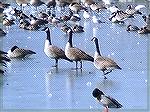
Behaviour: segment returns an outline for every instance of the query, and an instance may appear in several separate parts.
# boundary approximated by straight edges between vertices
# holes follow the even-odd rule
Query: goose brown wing
[[[80,60],[78,61],[83,60],[92,61],[93,63],[94,60],[95,59],[83,51],[77,48],[73,47],[74,48],[70,48],[70,53],[77,59],[75,60]]]

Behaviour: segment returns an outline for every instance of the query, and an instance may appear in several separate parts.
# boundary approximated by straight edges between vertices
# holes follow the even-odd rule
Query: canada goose
[[[0,8],[8,8],[10,5],[11,4],[3,3],[0,1]]]
[[[100,69],[103,73],[104,79],[107,79],[105,75],[109,74],[111,72],[115,69],[121,69],[117,64],[116,62],[115,62],[111,59],[107,57],[103,57],[100,52],[98,43],[98,39],[95,37],[93,37],[91,41],[93,41],[95,43],[96,49],[94,56],[94,66],[98,69]]]
[[[74,2],[70,4],[69,7],[73,12],[77,13],[82,10],[85,9],[83,10],[87,9],[80,4],[76,2]]]
[[[58,67],[58,60],[60,59],[64,59],[68,61],[72,62],[72,60],[68,59],[66,56],[64,51],[60,48],[54,45],[53,46],[51,42],[50,29],[47,27],[42,30],[44,31],[47,33],[47,37],[45,41],[44,52],[49,58],[54,59],[55,59],[56,62],[55,63],[54,67]]]
[[[101,91],[97,88],[95,88],[92,93],[93,97],[95,97],[98,101],[102,103],[102,105],[106,108],[106,112],[108,112],[108,108],[122,108],[123,107],[118,101],[113,98],[109,96],[107,96]]]
[[[64,8],[70,4],[70,3],[65,0],[56,0],[56,5],[60,7],[62,8],[60,9]]]
[[[70,28],[70,27],[65,24],[66,25],[61,26],[60,30],[61,28],[61,32],[62,31],[66,33],[67,35],[67,33]]]
[[[65,50],[65,55],[71,60],[76,62],[76,69],[78,69],[78,66],[77,65],[79,60],[80,62],[81,66],[80,64],[80,69],[82,69],[82,62],[83,60],[90,61],[94,62],[94,58],[89,55],[83,51],[78,48],[74,47],[73,48],[72,39],[72,34],[73,32],[70,28],[68,31],[69,35],[69,39],[66,45]]]
[[[80,16],[77,14],[73,14],[70,19],[70,21],[76,22],[81,20]]]
[[[131,17],[131,15],[130,15],[125,12],[121,10],[117,10],[116,12],[113,12],[109,18],[109,20],[115,23],[124,22],[124,20]]]
[[[6,55],[10,58],[21,58],[28,57],[33,54],[37,54],[33,51],[29,50],[17,47],[18,46],[14,46],[7,52],[8,54]]]
[[[143,15],[142,17],[146,23],[145,27],[149,30],[150,30],[150,14],[147,16]]]
[[[104,4],[99,3],[95,3],[90,5],[91,10],[95,11],[99,11],[98,12],[103,9],[107,9]]]
[[[133,25],[128,25],[126,31],[138,31],[139,29],[137,26]]]
[[[14,23],[15,25],[14,20],[10,20],[7,18],[3,18],[3,25],[8,26],[14,25]]]
[[[142,8],[146,6],[142,5],[139,5],[135,7],[131,6],[133,5],[128,5],[126,10],[125,11],[126,13],[131,15],[138,14],[143,15],[141,14],[143,13],[138,10]]]
[[[86,7],[90,7],[90,5],[96,3],[92,0],[84,0],[83,3]]]
[[[6,34],[0,27],[0,37],[3,36],[7,35]]]
[[[47,8],[51,8],[49,9],[54,8],[56,7],[56,1],[54,0],[49,0],[46,4]]]
[[[90,17],[90,15],[86,9],[83,13],[84,20],[85,19],[89,19]]]
[[[142,27],[142,29],[141,27],[139,31],[138,29],[138,33],[141,34],[146,34],[150,33],[150,32],[149,28],[148,30],[147,27]]]
[[[43,12],[39,12],[38,15],[38,17],[44,20],[48,19],[49,15],[48,14]]]
[[[95,16],[93,16],[92,19],[93,23],[106,23],[104,22],[103,22],[100,20]]]
[[[46,4],[40,0],[30,0],[30,4],[34,6],[36,9],[37,11],[37,7],[42,6],[40,5]]]
[[[108,10],[112,13],[116,12],[120,10],[118,7],[118,6],[115,5],[110,7],[106,10]]]
[[[82,28],[85,28],[79,25],[75,25],[72,29],[73,32],[76,33],[80,33],[84,32],[84,29]]]
[[[23,8],[24,7],[27,5],[28,5],[30,0],[15,0],[18,6],[19,5],[21,7],[21,11]]]
[[[7,67],[5,62],[7,62],[12,61],[5,55],[8,53],[0,50],[0,67],[2,66]],[[1,69],[0,69],[0,73],[4,73],[5,72]]]
[[[31,14],[30,17],[30,21],[31,19],[30,24],[32,25],[36,25],[41,26],[49,23],[47,22],[49,21],[37,18]]]

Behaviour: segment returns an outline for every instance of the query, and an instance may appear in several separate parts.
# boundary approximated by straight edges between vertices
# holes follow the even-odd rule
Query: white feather
[[[137,10],[138,10],[145,7],[145,5],[138,5],[134,8]]]

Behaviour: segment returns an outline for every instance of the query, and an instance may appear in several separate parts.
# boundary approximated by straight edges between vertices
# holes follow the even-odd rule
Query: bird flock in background
[[[95,67],[103,72],[104,79],[108,79],[105,76],[115,69],[121,69],[121,67],[113,60],[107,57],[103,57],[100,51],[99,47],[98,38],[94,36],[91,41],[93,41],[95,45],[96,49],[94,57],[90,56],[89,54],[78,48],[73,46],[73,33],[81,33],[85,32],[84,27],[77,23],[83,19],[91,21],[95,24],[104,24],[110,22],[118,24],[125,24],[126,20],[131,18],[135,18],[140,15],[143,19],[145,21],[145,25],[140,28],[134,25],[130,24],[126,26],[126,31],[136,31],[140,34],[145,34],[150,33],[150,15],[147,16],[142,14],[139,10],[146,7],[143,5],[128,5],[126,10],[121,9],[113,3],[108,2],[108,0],[101,0],[103,1],[97,0],[45,0],[45,2],[38,0],[16,0],[16,4],[20,6],[19,8],[11,6],[10,4],[0,2],[0,14],[3,18],[2,22],[3,26],[7,26],[9,27],[15,24],[20,28],[26,30],[32,31],[39,30],[44,31],[47,35],[45,40],[44,51],[47,57],[55,60],[55,65],[52,67],[58,67],[58,60],[63,59],[73,63],[73,60],[76,64],[75,69],[82,69],[82,61],[92,61]],[[15,45],[7,52],[0,51],[0,66],[6,66],[6,62],[10,62],[10,59],[17,58],[24,58],[36,53],[34,51],[22,48],[20,48]],[[68,42],[66,42],[65,51],[57,46],[52,44],[51,39],[51,30],[49,26],[57,27],[68,36]],[[105,95],[97,87],[93,92],[93,96],[105,106],[108,112],[108,108],[120,108],[123,106],[114,99]],[[106,18],[105,21],[100,20],[97,15],[100,15],[102,10],[107,10],[110,14],[109,18]],[[35,13],[31,14],[27,14],[25,11],[25,7],[35,7]],[[0,37],[3,37],[8,34],[0,27]],[[40,6],[45,6],[45,9],[40,10]],[[61,15],[57,15],[56,11],[60,11]],[[4,73],[3,69],[0,69],[0,73]],[[78,67],[78,62],[80,62],[80,67]]]

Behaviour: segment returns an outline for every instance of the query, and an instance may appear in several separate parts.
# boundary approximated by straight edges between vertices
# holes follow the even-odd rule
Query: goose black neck
[[[72,31],[70,31],[69,34],[69,38],[68,42],[69,42],[71,47],[73,47],[72,42]]]
[[[100,52],[98,42],[98,40],[95,40],[96,50],[99,55],[101,55]]]
[[[50,30],[49,29],[46,31],[47,35],[47,40],[49,40],[49,44],[51,45],[51,41],[50,34]]]

